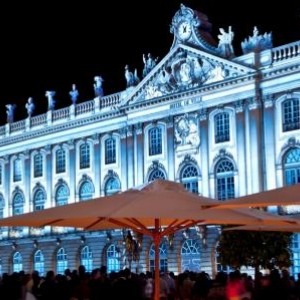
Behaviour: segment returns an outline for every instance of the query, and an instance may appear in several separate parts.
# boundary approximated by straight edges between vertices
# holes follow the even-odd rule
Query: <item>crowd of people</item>
[[[154,293],[154,284],[153,273],[149,272],[137,274],[132,272],[127,268],[118,272],[112,272],[108,274],[105,265],[90,272],[86,272],[85,267],[81,266],[76,270],[65,269],[64,274],[56,274],[52,271],[48,271],[45,276],[40,276],[37,271],[26,273],[22,271],[10,274],[6,273],[2,274],[0,282],[0,300],[119,300],[123,299],[138,300],[152,300]],[[277,300],[300,300],[300,273],[297,279],[293,278],[286,269],[281,271],[276,269],[266,275],[260,274],[254,281],[251,276],[239,271],[233,271],[228,274],[224,272],[219,272],[213,281],[207,273],[186,271],[175,276],[174,272],[160,272],[160,300],[264,300],[268,299]]]

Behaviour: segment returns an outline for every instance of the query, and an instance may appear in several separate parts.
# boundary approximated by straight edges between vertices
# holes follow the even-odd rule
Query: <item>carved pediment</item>
[[[132,103],[149,100],[153,98],[159,97],[214,83],[236,77],[245,75],[254,72],[254,70],[250,68],[214,55],[190,47],[185,45],[179,45],[171,50],[169,54],[133,89],[127,92],[126,98],[123,104],[127,102]]]

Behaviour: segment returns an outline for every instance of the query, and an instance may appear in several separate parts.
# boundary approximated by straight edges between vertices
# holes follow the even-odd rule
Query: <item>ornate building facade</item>
[[[129,66],[125,66],[126,90],[104,97],[101,76],[94,77],[95,99],[77,104],[78,92],[74,84],[70,93],[72,104],[62,109],[55,110],[55,91],[47,91],[48,111],[44,114],[33,116],[34,105],[30,97],[26,106],[29,118],[19,121],[13,121],[14,106],[7,106],[7,123],[0,128],[0,218],[109,195],[160,178],[180,182],[189,190],[200,195],[223,200],[254,193],[300,182],[300,41],[273,48],[271,33],[260,34],[255,26],[252,35],[241,43],[243,54],[236,57],[232,44],[234,34],[229,26],[228,32],[221,28],[217,43],[210,33],[211,25],[206,16],[181,4],[171,23],[171,33],[175,37],[169,53],[159,61],[150,55],[144,57],[145,68],[140,79],[137,70],[131,72]],[[0,273],[6,272],[38,270],[42,276],[48,269],[62,274],[66,268],[75,269],[83,263],[89,271],[106,264],[109,272],[130,266],[133,271],[142,272],[154,269],[154,248],[151,240],[126,229],[86,232],[77,229],[46,226],[42,228],[1,228],[0,251]],[[214,276],[219,268],[216,250],[220,230],[216,225],[203,228],[191,228],[166,239],[160,245],[160,268],[178,273],[185,270],[204,271]],[[300,271],[299,234],[294,234],[294,265],[291,271],[295,274]],[[134,251],[128,252],[126,240],[130,233],[135,244]],[[292,206],[279,208],[289,214],[298,208]]]

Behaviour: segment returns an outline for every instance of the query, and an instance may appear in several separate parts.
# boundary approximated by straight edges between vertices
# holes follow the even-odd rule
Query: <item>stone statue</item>
[[[72,104],[75,105],[77,101],[79,94],[78,90],[76,89],[76,85],[74,84],[72,85],[72,89],[69,93],[69,94],[71,97]]]
[[[136,68],[134,73],[133,73],[129,70],[129,66],[127,64],[125,67],[125,76],[127,85],[125,86],[128,88],[134,86],[136,86],[140,81],[140,80],[137,74],[137,70]]]
[[[104,94],[102,86],[102,82],[104,81],[101,76],[95,76],[94,79],[95,83],[94,84],[95,97],[100,97],[104,96]]]
[[[26,102],[25,107],[27,110],[28,117],[31,117],[33,113],[35,108],[35,104],[33,102],[33,98],[31,97],[29,97],[27,103]]]
[[[6,105],[7,111],[6,109],[7,117],[7,123],[11,123],[14,122],[14,111],[16,107],[16,105],[14,104],[8,104]]]
[[[223,28],[221,28],[219,29],[221,34],[218,35],[219,41],[218,47],[222,55],[227,58],[230,58],[234,56],[234,50],[232,44],[234,36],[234,31],[233,33],[232,29],[230,25],[227,33]]]
[[[143,72],[143,77],[147,76],[150,72],[156,65],[158,60],[158,58],[154,59],[150,53],[148,53],[147,57],[144,53],[143,56],[144,67]]]
[[[56,91],[47,91],[45,95],[48,99],[48,110],[54,110],[56,101],[54,100],[55,92]]]

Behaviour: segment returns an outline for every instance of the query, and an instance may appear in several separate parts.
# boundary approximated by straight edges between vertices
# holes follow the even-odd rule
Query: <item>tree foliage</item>
[[[217,249],[219,256],[219,260],[221,264],[235,269],[239,269],[243,266],[248,267],[252,267],[256,269],[256,271],[260,269],[268,269],[288,267],[292,266],[292,259],[291,246],[293,233],[288,232],[238,231],[222,231]]]

